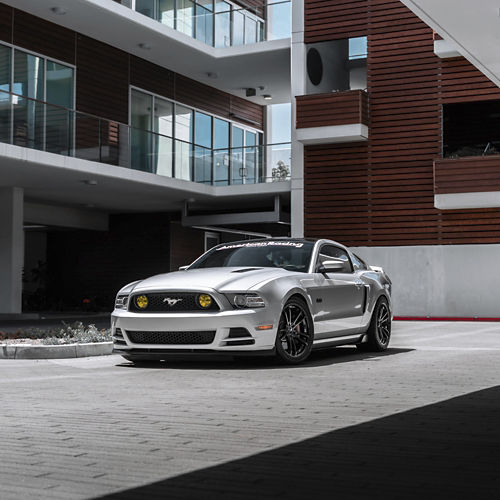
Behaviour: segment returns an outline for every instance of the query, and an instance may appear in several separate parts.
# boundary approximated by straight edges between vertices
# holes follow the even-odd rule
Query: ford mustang
[[[112,332],[115,352],[132,361],[163,360],[182,354],[274,355],[287,364],[297,364],[307,359],[313,349],[342,345],[356,345],[362,350],[382,351],[388,348],[391,334],[391,281],[382,268],[370,266],[344,246],[331,240],[320,240],[273,238],[221,244],[209,250],[191,264],[177,271],[158,275],[128,284],[118,292],[112,318]]]

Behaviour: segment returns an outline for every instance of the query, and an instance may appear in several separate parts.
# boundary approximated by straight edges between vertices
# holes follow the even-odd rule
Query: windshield
[[[211,250],[190,266],[190,269],[220,267],[274,267],[283,268],[292,271],[307,272],[314,244],[313,242],[293,241],[274,241],[256,241],[221,245]]]

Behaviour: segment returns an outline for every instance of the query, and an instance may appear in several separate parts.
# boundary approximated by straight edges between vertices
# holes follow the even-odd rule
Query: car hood
[[[134,288],[133,292],[160,290],[200,290],[211,289],[222,292],[227,291],[244,291],[252,288],[265,281],[282,276],[289,276],[296,273],[279,268],[222,267],[224,268],[217,268],[195,269],[157,275],[146,279],[138,283]]]

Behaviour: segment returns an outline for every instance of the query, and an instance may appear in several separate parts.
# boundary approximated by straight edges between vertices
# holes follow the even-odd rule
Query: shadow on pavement
[[[229,499],[234,500],[253,499],[374,499],[467,499],[498,498],[500,487],[499,465],[500,461],[500,385],[413,410],[334,431],[309,439],[255,455],[157,482],[100,497],[107,500],[130,499]]]
[[[296,366],[280,364],[274,357],[238,357],[234,358],[210,356],[205,359],[190,359],[188,354],[184,357],[161,362],[148,361],[131,363],[125,361],[116,366],[127,368],[141,368],[187,370],[248,370],[271,369],[297,369],[324,366],[347,362],[360,361],[378,361],[385,357],[409,352],[414,349],[390,348],[384,352],[374,353],[367,353],[359,351],[356,347],[338,347],[314,351],[306,362]]]

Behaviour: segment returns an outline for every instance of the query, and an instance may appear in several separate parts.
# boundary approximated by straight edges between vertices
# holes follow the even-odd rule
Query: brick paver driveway
[[[0,396],[0,499],[79,499],[103,497],[114,499],[185,498],[269,499],[278,498],[496,498],[500,495],[500,323],[421,323],[395,323],[391,350],[381,355],[364,355],[349,347],[316,353],[307,364],[295,368],[279,367],[266,360],[169,364],[158,367],[134,367],[117,356],[53,361],[0,360],[1,391]]]

